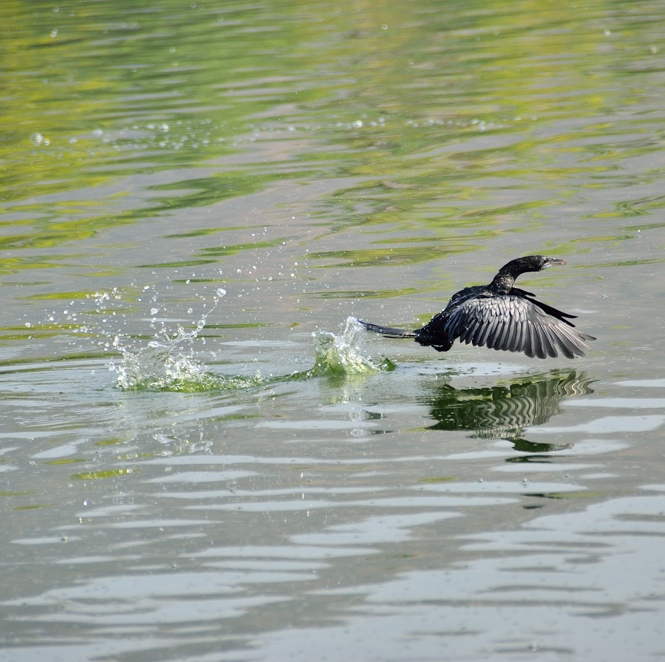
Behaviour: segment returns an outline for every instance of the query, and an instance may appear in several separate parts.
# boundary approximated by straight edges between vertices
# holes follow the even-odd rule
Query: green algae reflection
[[[93,472],[87,472],[70,475],[71,480],[100,480],[119,477],[135,473],[139,469],[129,468],[123,469],[105,470]]]
[[[601,175],[623,185],[638,181],[615,165],[660,148],[648,118],[634,124],[632,141],[611,142],[626,129],[611,118],[613,111],[634,105],[651,93],[642,80],[654,70],[652,44],[662,35],[663,17],[653,13],[653,4],[592,0],[575,9],[558,3],[527,0],[511,4],[455,1],[436,5],[418,0],[405,9],[384,1],[327,8],[299,0],[258,5],[229,4],[220,0],[188,5],[171,0],[140,9],[128,0],[106,3],[75,2],[57,12],[46,0],[7,0],[1,4],[0,75],[4,97],[0,109],[0,197],[12,231],[0,239],[6,251],[32,251],[4,259],[2,273],[59,267],[77,259],[77,255],[48,257],[41,252],[94,237],[113,228],[183,209],[205,206],[254,193],[287,178],[306,182],[343,176],[362,182],[326,198],[317,214],[338,228],[370,224],[430,233],[433,247],[375,248],[348,253],[321,253],[318,257],[361,266],[434,260],[444,254],[478,249],[488,237],[516,230],[505,225],[518,221],[524,231],[539,226],[541,209],[561,204],[560,190]],[[572,146],[568,136],[537,130],[547,122],[608,116],[579,130]],[[661,206],[661,201],[641,199],[598,212],[598,217],[628,216]],[[621,24],[621,48],[612,48],[612,32],[600,28],[609,11]],[[512,192],[528,199],[501,204],[489,202],[483,180],[496,192]],[[116,182],[145,176],[141,189],[149,196],[134,197]],[[260,152],[245,165],[233,157],[257,148]],[[193,257],[169,262],[178,265],[210,264]],[[172,171],[165,183],[150,178],[159,171]],[[192,174],[192,169],[204,165],[215,172]],[[221,168],[215,162],[231,157]]]

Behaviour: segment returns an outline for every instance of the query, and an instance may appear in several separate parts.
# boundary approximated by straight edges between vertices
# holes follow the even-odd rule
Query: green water
[[[665,375],[662,304],[665,233],[665,5],[654,1],[496,2],[232,2],[4,0],[0,5],[0,395],[0,496],[4,581],[0,596],[0,660],[181,660],[191,662],[277,660],[650,660],[663,653],[662,543],[665,482],[662,446]],[[585,358],[546,360],[456,345],[447,354],[363,333],[348,317],[412,328],[428,320],[462,286],[488,282],[499,267],[516,256],[537,253],[565,257],[567,265],[519,280],[544,301],[575,315],[578,328],[599,338]]]

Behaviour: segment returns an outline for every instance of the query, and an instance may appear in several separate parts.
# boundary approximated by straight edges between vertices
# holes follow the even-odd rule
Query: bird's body
[[[569,320],[575,317],[536,300],[532,294],[513,286],[516,278],[522,273],[540,271],[555,264],[565,264],[564,260],[541,256],[528,256],[514,260],[503,266],[489,285],[468,287],[454,294],[445,309],[433,317],[427,325],[414,331],[408,331],[381,326],[361,321],[365,328],[388,337],[408,337],[425,346],[431,346],[438,351],[448,351],[456,340],[477,346],[485,346],[491,349],[524,353],[528,356],[542,358],[558,356],[558,351],[568,358],[583,356],[588,347],[584,341],[595,340],[593,336],[577,331]]]

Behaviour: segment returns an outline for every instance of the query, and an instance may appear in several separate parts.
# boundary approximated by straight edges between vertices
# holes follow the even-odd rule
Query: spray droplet
[[[222,297],[226,295],[227,294],[226,290],[222,288],[218,288],[216,291],[217,295],[220,297]]]

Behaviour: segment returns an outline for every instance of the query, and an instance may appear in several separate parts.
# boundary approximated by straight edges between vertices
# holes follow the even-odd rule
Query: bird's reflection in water
[[[560,449],[568,446],[532,442],[523,438],[525,428],[544,424],[553,416],[561,412],[560,405],[566,399],[591,393],[590,380],[585,374],[573,371],[555,371],[545,374],[515,380],[507,385],[479,388],[456,389],[448,384],[438,388],[429,402],[431,408],[430,415],[438,422],[427,429],[440,430],[468,430],[473,432],[472,437],[487,439],[506,439],[513,443],[516,450],[531,453],[542,453]]]

